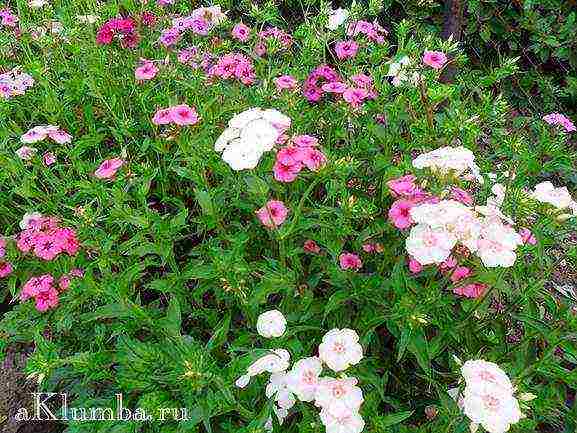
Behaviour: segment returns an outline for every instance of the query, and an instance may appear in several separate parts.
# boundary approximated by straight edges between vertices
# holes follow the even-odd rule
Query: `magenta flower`
[[[56,156],[51,152],[46,152],[43,156],[42,158],[45,165],[48,166],[53,165],[56,161]]]
[[[152,121],[155,125],[159,125],[170,124],[172,121],[172,112],[171,108],[167,108],[165,109],[161,109],[156,112],[152,120]]]
[[[142,65],[136,68],[134,73],[136,80],[150,80],[154,78],[157,74],[159,70],[152,61],[144,60]]]
[[[275,78],[274,81],[275,85],[278,91],[285,90],[285,89],[290,90],[295,89],[298,83],[298,82],[293,76],[289,75],[285,75]]]
[[[289,210],[285,206],[283,202],[278,200],[270,200],[263,207],[256,211],[256,214],[260,222],[265,226],[269,228],[274,228],[279,226],[284,223],[288,214]]]
[[[453,293],[462,296],[470,298],[478,298],[482,296],[486,291],[488,287],[486,284],[478,283],[473,283],[463,286],[458,286],[453,288]]]
[[[359,256],[355,254],[351,253],[342,253],[339,257],[339,263],[342,270],[351,270],[358,271],[362,266],[362,262]]]
[[[349,58],[353,58],[357,54],[359,46],[355,41],[351,40],[345,41],[340,41],[335,44],[335,52],[338,58],[342,60]]]
[[[451,190],[451,198],[464,204],[468,206],[472,206],[474,202],[474,200],[472,196],[466,191],[462,189],[456,187],[452,187]]]
[[[443,52],[435,51],[425,51],[423,57],[423,63],[437,70],[441,69],[447,61],[447,56]]]
[[[564,115],[560,113],[551,113],[543,117],[543,120],[549,124],[562,126],[567,132],[572,132],[577,131],[577,129],[573,122],[569,118]]]
[[[409,258],[408,267],[409,269],[412,274],[417,274],[423,271],[423,265],[413,258],[411,257]]]
[[[368,97],[368,90],[361,88],[349,88],[343,92],[343,99],[353,107],[355,108],[360,106],[363,101]]]
[[[411,200],[399,199],[393,203],[388,213],[389,219],[396,228],[401,229],[405,229],[409,227],[414,223],[410,215],[410,211],[413,206],[414,208],[415,202]]]
[[[305,135],[298,135],[293,137],[292,139],[292,143],[297,146],[300,147],[313,147],[318,145],[318,140],[316,137],[309,135],[303,134]]]
[[[231,34],[233,38],[234,38],[242,42],[245,42],[249,39],[250,35],[250,28],[246,25],[242,23],[237,23],[232,30]]]
[[[299,162],[292,164],[284,164],[277,160],[273,167],[273,174],[275,179],[280,182],[287,183],[293,182],[296,179],[302,168],[302,164]]]
[[[4,278],[11,274],[13,270],[11,263],[7,262],[4,262],[0,261],[0,278]]]
[[[97,178],[104,179],[110,179],[115,176],[117,171],[121,168],[124,163],[123,159],[117,158],[114,158],[103,161],[94,174]]]
[[[185,104],[181,104],[170,108],[170,114],[172,121],[176,124],[180,126],[185,126],[197,124],[200,119],[194,107],[190,107]]]
[[[529,229],[525,228],[519,229],[519,233],[521,237],[524,244],[536,245],[537,244],[537,240],[533,233]]]

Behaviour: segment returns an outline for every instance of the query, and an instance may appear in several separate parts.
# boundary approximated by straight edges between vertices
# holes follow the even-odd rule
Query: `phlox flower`
[[[481,297],[487,292],[488,286],[485,284],[475,282],[464,285],[456,286],[453,289],[453,293],[462,296],[475,299]]]
[[[450,278],[453,283],[455,283],[472,275],[472,270],[469,268],[465,266],[457,266],[452,273]]]
[[[300,162],[296,162],[293,164],[284,164],[280,161],[277,160],[273,167],[273,173],[275,180],[280,182],[289,183],[295,181],[302,168],[302,164]]]
[[[331,369],[336,372],[344,371],[352,365],[358,364],[363,357],[363,351],[362,347],[359,343],[359,336],[353,329],[332,329],[323,336],[322,342],[319,346],[319,358]]]
[[[349,88],[346,84],[341,82],[335,81],[336,82],[331,82],[323,84],[321,88],[323,91],[329,93],[342,94]]]
[[[362,432],[365,426],[365,423],[362,417],[357,413],[342,414],[336,417],[324,409],[320,413],[320,419],[326,429],[326,433],[358,433]]]
[[[13,270],[11,263],[3,261],[0,261],[0,278],[4,278],[11,274]]]
[[[413,175],[407,175],[397,178],[385,182],[390,191],[393,197],[402,197],[411,198],[414,194],[420,193],[420,189],[416,183],[416,177]]]
[[[318,145],[318,140],[315,136],[308,135],[304,134],[306,135],[298,135],[293,137],[291,141],[295,146],[302,147],[313,147]]]
[[[504,392],[513,393],[514,390],[512,382],[505,372],[496,364],[485,360],[470,360],[465,362],[461,368],[461,373],[465,381],[467,386],[478,387],[483,387],[487,382],[502,389]]]
[[[137,80],[150,80],[154,78],[157,74],[159,70],[157,66],[151,61],[143,60],[143,63],[135,69],[134,75]]]
[[[44,163],[46,166],[50,166],[54,164],[56,161],[56,156],[51,152],[46,152],[43,156],[42,158]]]
[[[423,269],[423,265],[413,258],[409,257],[408,263],[408,267],[409,269],[412,274],[416,274],[420,273]]]
[[[341,8],[329,11],[328,20],[326,27],[330,30],[335,30],[343,24],[347,19],[349,15],[348,10]]]
[[[472,206],[474,203],[473,197],[466,191],[462,189],[456,187],[452,187],[450,193],[451,198],[468,206]]]
[[[408,238],[406,240],[406,248],[408,253],[422,265],[437,263],[441,263],[449,257],[452,249],[455,245],[457,240],[452,234],[441,228],[433,228],[426,224],[418,224],[412,228]]]
[[[451,173],[457,176],[469,171],[477,180],[480,177],[479,168],[476,164],[474,154],[468,149],[462,146],[456,147],[446,146],[420,155],[411,162],[414,168],[421,169],[428,168],[435,172],[438,172],[444,175]]]
[[[246,25],[242,23],[237,23],[233,28],[231,33],[232,37],[242,42],[246,42],[249,39],[250,35],[250,28]]]
[[[162,31],[158,41],[164,46],[167,47],[174,45],[179,42],[182,36],[178,28],[169,28]]]
[[[543,120],[549,124],[554,125],[559,125],[563,127],[567,132],[572,132],[577,131],[577,129],[575,125],[569,118],[564,115],[560,113],[551,113],[543,117]]]
[[[263,207],[256,211],[256,214],[260,222],[265,226],[269,228],[274,228],[279,226],[285,221],[289,211],[285,206],[283,202],[278,200],[270,200]]]
[[[50,309],[57,307],[59,302],[58,292],[53,286],[49,286],[51,287],[41,289],[35,298],[35,304],[37,311],[44,312]]]
[[[23,146],[16,150],[16,155],[21,159],[25,161],[28,161],[32,159],[36,154],[38,150],[37,148],[33,147],[25,146]]]
[[[119,169],[124,165],[125,161],[119,158],[114,158],[103,161],[95,172],[94,174],[96,178],[103,179],[110,179],[114,177]]]
[[[414,222],[411,216],[411,210],[416,204],[414,200],[403,199],[399,199],[392,204],[388,214],[389,219],[393,225],[397,228],[402,230],[410,227]]]
[[[170,108],[170,114],[173,122],[180,126],[185,126],[197,124],[200,119],[194,107],[191,107],[185,104],[180,104],[182,105],[177,105]]]
[[[481,259],[484,265],[488,267],[511,267],[515,263],[516,257],[515,251],[518,246],[522,245],[523,241],[520,235],[510,226],[504,224],[500,220],[492,219],[487,219],[482,228],[478,242],[478,247],[477,254]]]
[[[536,185],[534,191],[531,195],[537,201],[551,205],[558,209],[563,209],[570,208],[574,202],[567,188],[565,187],[555,187],[551,182],[547,181]]]
[[[275,86],[278,91],[285,90],[285,89],[290,90],[295,89],[297,86],[298,82],[293,76],[289,75],[283,75],[274,79]]]
[[[274,349],[269,352],[258,359],[249,366],[246,373],[238,378],[235,382],[235,385],[240,388],[246,387],[252,377],[259,375],[265,372],[274,373],[278,373],[286,371],[288,369],[290,360],[290,353],[284,349]]]
[[[0,10],[0,24],[7,27],[16,27],[19,20],[17,16],[12,13],[10,9],[2,9],[4,10]]]
[[[315,148],[311,147],[304,147],[299,152],[300,156],[300,160],[309,170],[313,171],[317,171],[321,168],[326,164],[327,160],[326,156],[319,150]]]
[[[536,245],[537,244],[537,240],[533,233],[529,229],[525,228],[523,228],[519,230],[519,234],[521,237],[524,244]]]
[[[41,224],[43,217],[41,213],[37,212],[31,212],[33,213],[28,213],[24,214],[19,226],[22,230],[27,230],[27,229],[39,226]]]
[[[423,57],[423,63],[437,70],[441,69],[447,61],[447,56],[443,52],[435,51],[425,51]]]
[[[339,257],[339,262],[341,269],[346,270],[351,270],[358,271],[362,266],[362,262],[359,256],[355,254],[351,253],[342,253]]]
[[[309,402],[314,400],[320,375],[322,371],[322,364],[319,358],[315,357],[311,357],[302,359],[296,362],[287,374],[287,382],[289,390],[297,396],[300,401]]]
[[[53,260],[57,256],[63,251],[63,239],[59,236],[54,233],[40,233],[35,237],[34,254],[38,257],[48,261]]]
[[[65,131],[56,126],[52,125],[40,125],[32,128],[24,134],[22,135],[20,139],[22,143],[30,144],[45,140],[47,137],[59,144],[71,143],[73,137]]]
[[[319,254],[320,252],[320,248],[316,242],[313,240],[309,239],[304,242],[303,246],[303,250],[307,253],[314,254]]]
[[[287,323],[285,318],[281,312],[277,310],[270,310],[258,316],[257,323],[257,330],[260,335],[266,338],[277,338],[282,336],[285,332]]]
[[[295,396],[290,390],[288,386],[288,376],[286,372],[272,373],[270,377],[264,393],[269,398],[273,397],[278,406],[283,409],[289,409],[295,404],[296,400]]]
[[[345,41],[340,41],[335,44],[335,52],[339,60],[343,60],[349,58],[353,58],[357,54],[359,46],[355,41],[351,40]]]
[[[325,410],[331,415],[335,417],[347,416],[358,412],[363,402],[362,390],[356,386],[358,382],[356,378],[351,378],[347,377],[342,379],[324,378],[320,378],[317,385],[315,395],[315,405]]]
[[[368,97],[368,91],[363,88],[347,88],[342,94],[344,100],[348,103],[354,108],[359,107],[364,100]]]

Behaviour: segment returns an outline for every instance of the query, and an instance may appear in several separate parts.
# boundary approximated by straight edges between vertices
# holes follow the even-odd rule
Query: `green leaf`
[[[379,426],[379,428],[387,427],[395,425],[400,423],[407,419],[412,415],[414,411],[402,411],[404,412],[399,412],[382,417],[378,417],[375,421],[375,424]]]

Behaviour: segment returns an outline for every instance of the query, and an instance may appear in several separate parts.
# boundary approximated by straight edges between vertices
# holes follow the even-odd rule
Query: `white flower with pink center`
[[[441,228],[433,228],[425,224],[419,224],[412,228],[409,236],[406,241],[406,249],[409,254],[422,265],[426,265],[435,263],[439,264],[443,262],[450,256],[452,248],[456,245],[457,239],[454,235]]]
[[[299,400],[307,402],[314,400],[315,394],[319,380],[319,377],[322,371],[322,364],[319,358],[315,357],[311,357],[302,359],[296,362],[288,374],[288,388],[297,396]]]
[[[282,336],[285,332],[287,323],[285,318],[281,312],[277,310],[270,310],[260,315],[257,320],[257,330],[260,335],[266,338],[277,338]]]
[[[478,249],[477,254],[481,259],[484,265],[488,267],[511,267],[515,263],[516,257],[515,249],[523,243],[522,237],[510,226],[503,224],[499,219],[487,218],[483,225],[478,242]]]
[[[287,378],[287,375],[284,371],[279,373],[275,373],[270,376],[265,392],[266,396],[269,398],[273,397],[278,406],[283,409],[290,409],[295,404],[296,400],[294,394],[289,390]]]
[[[551,182],[547,181],[536,185],[532,197],[536,200],[543,203],[550,204],[558,209],[562,209],[571,208],[574,202],[567,188],[565,187],[555,187]]]
[[[320,407],[334,417],[348,416],[359,411],[360,407],[364,400],[362,390],[358,387],[356,378],[351,377],[342,379],[326,378],[320,378],[315,395],[315,405]]]
[[[334,416],[326,410],[324,408],[320,413],[321,421],[325,427],[327,433],[358,433],[362,432],[365,426],[365,423],[362,417],[356,412],[344,415]]]
[[[499,387],[488,383],[482,387],[466,387],[463,394],[463,412],[473,423],[482,425],[485,430],[490,433],[503,433],[508,431],[511,425],[517,423],[523,417],[517,399],[511,394]]]
[[[363,351],[362,347],[359,343],[359,336],[354,330],[348,329],[333,329],[325,334],[319,347],[319,358],[331,369],[336,372],[344,371],[350,366],[359,363],[363,356]]]
[[[259,375],[265,372],[274,373],[278,373],[286,371],[288,369],[290,361],[290,353],[284,349],[274,349],[251,364],[247,369],[247,373],[241,376],[235,381],[235,385],[240,388],[244,388],[249,384],[250,380],[253,376]]]

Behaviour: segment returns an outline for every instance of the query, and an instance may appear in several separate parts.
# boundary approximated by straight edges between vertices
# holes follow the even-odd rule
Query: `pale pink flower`
[[[42,158],[45,165],[48,166],[53,165],[56,161],[56,156],[51,152],[46,152],[43,156]]]
[[[282,336],[285,332],[287,323],[285,318],[281,312],[277,310],[270,310],[258,316],[257,323],[257,332],[262,336],[266,338],[277,338]]]
[[[516,257],[515,251],[518,246],[522,245],[523,241],[521,236],[511,227],[504,224],[499,219],[488,219],[481,230],[480,236],[477,242],[478,249],[477,253],[486,267],[511,267],[515,263]]]
[[[290,90],[294,89],[297,87],[298,81],[293,76],[289,75],[283,75],[274,79],[274,82],[277,89],[279,91],[287,89]]]
[[[343,94],[347,89],[348,87],[347,85],[341,82],[335,81],[327,83],[326,83],[322,85],[321,89],[326,92],[329,93]]]
[[[425,51],[423,57],[423,63],[437,70],[441,69],[447,61],[447,56],[443,52],[435,51]]]
[[[359,256],[355,254],[351,253],[342,253],[339,257],[339,262],[341,269],[346,270],[351,270],[358,271],[362,266],[362,262]]]
[[[320,378],[317,385],[315,395],[315,405],[325,410],[333,416],[338,417],[347,416],[354,413],[357,413],[364,400],[362,390],[357,386],[357,379],[352,377],[348,377],[341,379],[336,379],[335,378]]]
[[[69,276],[67,275],[62,275],[59,280],[58,285],[58,287],[61,292],[64,291],[65,291],[69,288],[71,280]]]
[[[355,108],[360,106],[364,99],[366,99],[368,95],[368,91],[363,88],[349,88],[343,92],[343,99],[353,107]]]
[[[23,143],[30,144],[42,141],[46,138],[48,133],[44,125],[40,125],[32,128],[20,137],[20,141]]]
[[[317,243],[313,240],[309,239],[304,242],[303,249],[306,253],[315,254],[319,254],[320,252],[320,248]]]
[[[351,40],[345,41],[340,41],[335,44],[335,52],[338,58],[341,60],[349,58],[353,58],[357,54],[359,46],[355,41]]]
[[[551,113],[543,117],[543,120],[549,124],[562,126],[567,132],[573,132],[577,130],[575,125],[569,118],[564,115],[560,113]]]
[[[408,198],[412,197],[415,194],[421,191],[416,183],[416,177],[413,175],[406,175],[404,176],[387,181],[386,183],[391,193],[395,198],[400,196]]]
[[[327,160],[326,156],[319,150],[315,148],[311,147],[307,147],[300,150],[301,161],[308,169],[313,171],[317,171],[321,168],[326,164]]]
[[[279,227],[285,221],[289,211],[285,206],[283,202],[278,200],[270,200],[263,207],[256,211],[256,214],[260,222],[265,226],[269,228]]]
[[[520,410],[519,404],[516,398],[510,393],[504,392],[500,389],[493,386],[488,385],[481,388],[466,387],[463,393],[463,413],[475,424],[480,424],[489,433],[504,433],[510,430],[510,426],[520,421],[523,416]]]
[[[421,264],[426,265],[435,263],[440,264],[449,257],[452,249],[456,243],[456,238],[445,230],[438,228],[433,228],[424,224],[418,224],[412,228],[409,236],[406,240],[406,246],[407,252]]]
[[[327,410],[323,409],[319,414],[321,421],[325,427],[327,433],[360,433],[364,430],[365,422],[358,412],[353,412],[336,416],[332,414]]]
[[[375,248],[373,244],[371,243],[366,243],[362,245],[363,252],[364,251],[368,253],[371,253],[375,251]]]
[[[392,204],[388,214],[389,219],[394,226],[399,229],[405,229],[409,227],[414,224],[414,222],[411,217],[410,210],[415,206],[415,202],[411,200],[399,199]]]
[[[505,372],[495,363],[483,360],[470,360],[465,362],[461,368],[461,373],[466,382],[467,386],[484,386],[484,382],[488,382],[499,387],[506,392],[513,393],[514,389],[511,381]]]
[[[72,140],[72,135],[69,134],[65,131],[61,129],[54,129],[56,130],[51,130],[47,132],[48,137],[52,139],[55,143],[61,144],[70,143]]]
[[[463,286],[457,286],[453,288],[453,293],[462,296],[470,298],[477,298],[482,297],[489,287],[485,284],[475,282],[473,283],[467,284]]]
[[[296,399],[293,393],[289,390],[287,381],[288,375],[284,372],[273,373],[270,377],[264,393],[268,398],[272,398],[274,395],[274,400],[281,409],[289,409],[296,403]]]
[[[156,112],[152,120],[152,122],[156,125],[163,125],[171,123],[173,121],[172,116],[172,112],[171,108],[167,108],[165,109],[161,109]]]
[[[32,159],[36,154],[38,150],[37,148],[26,146],[22,146],[15,152],[19,158],[25,161],[28,161]]]
[[[237,23],[233,28],[231,32],[232,37],[242,42],[246,42],[249,39],[251,30],[248,26],[242,23]]]
[[[529,229],[525,228],[519,229],[519,233],[521,237],[524,244],[536,245],[537,244],[537,240],[533,233]]]
[[[310,402],[314,400],[320,375],[322,371],[322,364],[319,358],[315,357],[311,357],[302,359],[296,362],[287,374],[287,382],[289,390],[297,396],[300,401]]]
[[[154,78],[157,74],[159,70],[157,66],[153,62],[149,61],[143,61],[143,64],[135,69],[134,75],[137,80],[150,80]]]
[[[199,117],[193,106],[192,108],[185,104],[170,107],[170,115],[174,123],[180,126],[194,125],[199,122]]]
[[[94,174],[97,178],[104,179],[109,179],[115,177],[116,173],[124,163],[124,160],[117,158],[114,158],[103,161]]]
[[[318,140],[316,137],[308,135],[297,135],[292,138],[292,140],[293,144],[299,147],[313,147],[318,145]]]
[[[326,333],[323,337],[322,342],[319,346],[319,358],[331,369],[336,372],[344,371],[352,365],[358,364],[363,357],[363,351],[362,347],[359,343],[359,336],[353,329],[337,329],[335,328]]]

